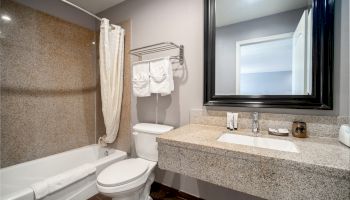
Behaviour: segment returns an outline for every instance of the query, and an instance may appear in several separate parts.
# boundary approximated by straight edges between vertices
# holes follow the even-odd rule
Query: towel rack
[[[155,44],[154,44],[138,48],[130,50],[129,54],[139,57],[139,59],[142,59],[142,56],[147,54],[151,54],[164,51],[175,49],[179,49],[179,55],[177,56],[172,56],[169,58],[179,60],[180,65],[183,65],[184,61],[184,46],[182,45],[178,45],[172,42],[163,42]]]

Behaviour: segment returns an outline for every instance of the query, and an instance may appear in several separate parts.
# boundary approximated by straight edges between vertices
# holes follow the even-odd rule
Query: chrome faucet
[[[255,137],[257,137],[259,132],[259,113],[257,112],[253,112],[252,115],[252,131]]]

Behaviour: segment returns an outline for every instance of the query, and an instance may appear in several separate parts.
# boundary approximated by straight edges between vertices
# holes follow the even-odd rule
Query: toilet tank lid
[[[166,125],[159,124],[145,123],[140,123],[133,126],[134,131],[142,132],[146,133],[159,134],[165,133],[172,130],[174,127]]]

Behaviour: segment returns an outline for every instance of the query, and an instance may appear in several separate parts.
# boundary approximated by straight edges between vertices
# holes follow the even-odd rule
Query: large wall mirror
[[[332,109],[333,65],[333,52],[334,0],[328,0],[205,0],[205,79],[204,104],[221,106],[272,107],[327,109]]]

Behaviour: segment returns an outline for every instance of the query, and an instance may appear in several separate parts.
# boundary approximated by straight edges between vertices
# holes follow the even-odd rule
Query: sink
[[[269,149],[281,151],[298,153],[299,152],[296,146],[293,142],[285,140],[276,139],[268,138],[256,137],[241,135],[234,134],[230,133],[228,133],[221,135],[217,140],[217,141],[222,142],[244,145],[256,147]]]

